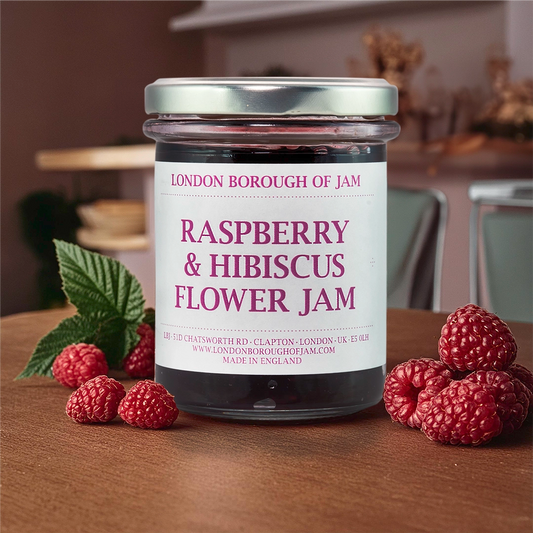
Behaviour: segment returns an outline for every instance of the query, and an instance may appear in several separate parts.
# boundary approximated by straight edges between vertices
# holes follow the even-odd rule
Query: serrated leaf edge
[[[74,244],[58,240],[54,240],[64,291],[70,302],[77,306],[79,314],[86,314],[87,310],[77,298],[73,298],[67,282],[77,285],[92,295],[92,302],[104,306],[101,310],[110,316],[121,317],[131,322],[140,322],[143,316],[144,300],[140,284],[134,275],[123,265],[115,259],[93,252],[84,249]],[[134,302],[140,310],[134,314],[127,312],[127,307],[133,297],[139,301]],[[90,272],[95,272],[98,280],[94,281]],[[121,285],[125,293],[120,297],[120,289]],[[96,282],[100,280],[100,287]],[[132,296],[134,290],[137,294]],[[103,276],[98,275],[103,271]]]

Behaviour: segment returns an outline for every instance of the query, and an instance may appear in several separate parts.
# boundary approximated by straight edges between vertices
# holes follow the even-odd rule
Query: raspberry
[[[124,360],[123,366],[125,371],[130,377],[147,378],[154,378],[155,350],[155,331],[147,324],[142,322],[137,329],[137,333],[142,337],[137,344]]]
[[[121,401],[118,411],[122,419],[129,424],[136,427],[157,429],[171,426],[176,419],[179,413],[173,397],[168,392],[163,385],[154,382],[150,380],[145,380],[139,382],[131,388],[125,398]]]
[[[393,420],[407,426],[420,428],[431,399],[452,381],[452,372],[441,362],[428,358],[420,359],[412,359],[396,366],[386,377],[383,396],[386,409]]]
[[[108,373],[108,365],[104,353],[94,345],[90,344],[80,343],[67,346],[56,358],[53,364],[52,371],[56,380],[66,387],[75,388],[80,386],[87,381],[99,375],[104,375]]]
[[[466,380],[483,385],[488,390],[492,393],[496,401],[497,411],[499,417],[503,424],[502,434],[509,434],[521,427],[528,413],[529,403],[529,399],[528,390],[524,384],[517,379],[513,378],[509,373],[502,371],[482,371],[480,370],[469,375]]]
[[[116,417],[120,401],[125,397],[125,390],[121,383],[104,375],[100,375],[82,384],[77,390],[73,392],[68,401],[66,407],[66,412],[69,417],[79,423],[89,423],[108,422]]]
[[[525,385],[529,392],[530,408],[532,408],[533,398],[533,374],[530,370],[523,366],[516,363],[514,363],[507,368],[506,372],[523,383]]]
[[[493,314],[473,304],[469,304],[458,309],[448,316],[446,323],[442,329],[438,345],[438,351],[442,362],[452,369],[461,371],[490,370],[504,370],[515,360],[517,349],[516,342],[507,324]]]
[[[466,380],[455,381],[432,398],[422,425],[422,430],[431,440],[454,445],[461,444],[476,446],[489,442],[492,438],[500,434],[502,429],[502,423],[498,415],[496,402],[493,395],[483,385]]]

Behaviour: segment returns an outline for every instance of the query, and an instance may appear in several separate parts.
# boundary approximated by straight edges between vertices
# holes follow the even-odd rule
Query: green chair
[[[470,297],[472,302],[480,305],[485,296],[489,301],[483,304],[503,319],[508,320],[533,322],[533,180],[497,180],[473,182],[469,188],[469,197],[473,201],[470,222]],[[482,205],[497,206],[497,210],[479,214]]]
[[[388,224],[387,237],[387,281],[388,307],[430,309],[436,311],[440,310],[441,277],[444,242],[447,214],[447,199],[442,192],[434,189],[414,190],[389,187],[388,192],[387,219]]]

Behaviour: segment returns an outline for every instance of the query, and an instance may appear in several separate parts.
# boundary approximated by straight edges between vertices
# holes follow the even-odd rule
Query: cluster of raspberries
[[[501,434],[508,434],[520,428],[533,405],[533,375],[527,368],[512,362],[516,359],[517,345],[508,325],[493,314],[473,304],[468,304],[449,315],[442,329],[438,345],[439,361],[430,358],[412,359],[395,367],[386,377],[383,395],[385,406],[392,419],[406,426],[420,428],[429,439],[444,443],[478,446]]]
[[[100,375],[106,375],[109,370],[104,353],[94,345],[80,343],[68,346],[57,356],[53,364],[52,371],[56,380],[66,387],[77,388],[90,379]],[[133,378],[153,378],[155,362],[155,331],[147,324],[141,323],[136,331],[140,336],[140,340],[125,358],[123,362],[123,368],[128,375]]]
[[[104,353],[95,345],[80,343],[68,346],[55,359],[52,370],[54,377],[64,386],[77,389],[71,395],[66,406],[66,414],[78,423],[104,423],[113,420],[118,414],[127,423],[136,427],[158,429],[171,426],[178,416],[179,412],[172,395],[160,384],[148,379],[139,382],[131,388],[127,394],[122,384],[116,380],[107,376],[108,366]],[[124,369],[130,377],[154,377],[154,331],[148,324],[141,324],[137,330],[141,337],[140,341],[124,360]]]

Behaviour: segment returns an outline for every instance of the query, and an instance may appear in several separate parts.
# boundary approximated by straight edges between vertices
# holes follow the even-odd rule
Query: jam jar
[[[146,113],[158,115],[144,123],[144,133],[156,141],[155,184],[156,284],[156,379],[174,395],[178,407],[186,412],[228,419],[263,421],[299,421],[347,415],[379,403],[384,382],[386,358],[386,142],[398,136],[399,125],[384,118],[397,112],[397,89],[383,80],[344,78],[160,78],[145,89]]]

